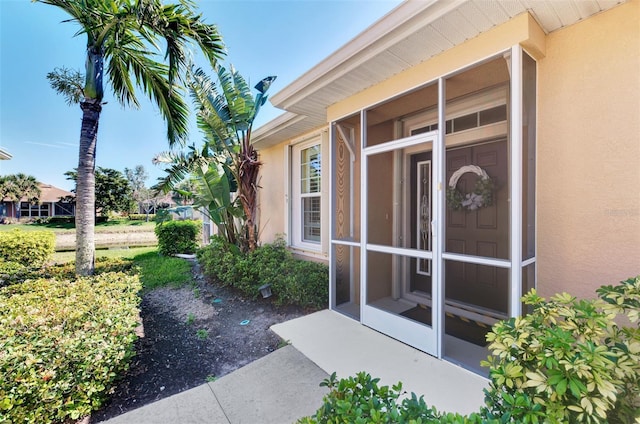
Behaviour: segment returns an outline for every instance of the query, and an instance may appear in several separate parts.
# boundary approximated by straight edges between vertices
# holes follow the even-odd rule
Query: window
[[[292,219],[291,226],[292,236],[291,245],[316,250],[320,250],[321,236],[322,197],[321,188],[321,145],[316,138],[313,142],[293,146],[292,151],[292,191],[291,214]]]

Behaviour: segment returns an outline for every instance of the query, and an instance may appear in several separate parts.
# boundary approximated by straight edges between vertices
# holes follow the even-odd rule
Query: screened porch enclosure
[[[495,322],[521,313],[520,294],[535,284],[535,62],[518,45],[507,51],[332,123],[331,140],[332,179],[331,290],[331,307],[377,330],[435,356],[447,359],[482,374],[479,362],[488,354],[485,336]]]

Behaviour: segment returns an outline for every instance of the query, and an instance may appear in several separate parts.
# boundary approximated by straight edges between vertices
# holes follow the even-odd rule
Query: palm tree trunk
[[[86,99],[80,103],[83,112],[79,152],[76,188],[76,274],[83,276],[92,275],[95,267],[95,240],[94,236],[95,220],[95,163],[97,136],[101,105],[98,100]]]

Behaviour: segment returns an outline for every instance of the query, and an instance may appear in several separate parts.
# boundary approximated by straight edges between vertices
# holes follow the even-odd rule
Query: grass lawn
[[[156,247],[144,247],[140,248],[96,250],[96,257],[121,258],[132,259],[135,265],[139,269],[138,273],[145,289],[151,289],[162,286],[169,285],[176,287],[180,287],[191,281],[191,263],[186,260],[178,258],[164,256],[160,256]],[[53,256],[53,261],[59,264],[70,262],[75,260],[75,252],[56,252]]]
[[[155,226],[155,222],[137,221],[125,219],[114,219],[101,223],[96,223],[95,228],[95,232],[117,232],[148,231],[152,231]],[[51,230],[57,233],[71,233],[75,232],[75,224],[10,224],[6,225],[0,225],[0,231],[10,231],[15,228],[18,228],[25,231],[33,231],[46,229]]]
[[[146,254],[152,252],[157,252],[157,247],[146,247],[123,249],[100,249],[96,250],[96,257],[120,258],[135,259],[136,256]],[[66,251],[62,252],[55,252],[52,259],[56,263],[60,264],[70,262],[75,260],[75,251]]]

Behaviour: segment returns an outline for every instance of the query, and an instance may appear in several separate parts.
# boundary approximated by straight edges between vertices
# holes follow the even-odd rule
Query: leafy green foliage
[[[640,415],[640,332],[638,327],[623,327],[617,323],[627,318],[632,324],[638,322],[638,307],[640,303],[640,277],[626,281],[615,287],[603,287],[598,290],[600,299],[580,300],[565,293],[556,295],[547,301],[532,291],[524,297],[524,302],[534,308],[531,314],[497,323],[487,337],[493,354],[485,364],[490,367],[491,385],[487,395],[487,412],[489,416],[501,417],[506,413],[516,422],[534,422],[543,418],[556,422],[578,422],[593,423],[626,422]]]
[[[111,212],[129,212],[133,198],[133,193],[129,181],[120,171],[108,168],[97,167],[95,173],[95,204],[96,216],[99,211],[102,216],[106,216]],[[77,170],[65,172],[66,178],[77,183]]]
[[[36,231],[26,232],[19,229],[14,229],[8,232],[0,232],[0,261],[16,262],[28,267],[40,267],[50,260],[54,251],[55,245],[55,236],[53,232],[49,231]]]
[[[337,381],[335,373],[321,384],[331,390],[314,416],[298,420],[302,424],[329,423],[589,423],[640,423],[640,276],[624,281],[618,286],[604,286],[598,289],[599,299],[579,300],[565,293],[557,295],[547,301],[532,291],[522,299],[534,310],[528,315],[497,323],[488,337],[492,356],[483,364],[490,367],[490,386],[485,391],[485,404],[479,412],[466,416],[438,412],[413,393],[400,402],[401,382],[390,389],[386,386],[378,386],[378,380],[365,373]]]
[[[127,218],[132,221],[145,221],[149,220],[150,221],[154,221],[155,219],[155,214],[139,214],[135,213],[137,214],[128,214]]]
[[[221,235],[244,251],[252,251],[258,246],[258,229],[256,223],[258,176],[261,163],[251,141],[251,132],[254,119],[267,99],[266,92],[276,77],[268,77],[260,81],[254,88],[259,91],[255,99],[246,81],[233,67],[229,70],[221,66],[215,66],[216,83],[201,69],[191,70],[189,86],[197,114],[197,123],[205,137],[204,145],[198,149],[193,145],[185,152],[164,152],[154,157],[154,162],[168,164],[167,174],[155,187],[161,191],[176,190],[178,184],[190,174],[197,179],[196,185],[190,190],[196,203],[206,210]],[[238,193],[234,200],[231,196],[231,192]],[[239,229],[234,218],[239,218]]]
[[[134,329],[138,324],[138,308],[140,284],[137,278],[120,273],[108,273],[90,278],[81,278],[76,280],[38,279],[0,289],[0,375],[0,422],[27,422],[50,423],[77,419],[99,408],[112,383],[128,366],[129,359],[133,355]]]
[[[213,237],[210,245],[198,251],[198,258],[205,274],[220,284],[235,287],[248,296],[255,298],[260,296],[259,287],[265,284],[270,284],[275,297],[276,304],[296,304],[304,307],[319,308],[327,307],[328,299],[328,270],[327,265],[295,259],[287,249],[284,240],[278,239],[272,244],[262,245],[252,252],[242,253],[237,246],[228,243],[220,237]]]
[[[16,262],[6,261],[0,261],[0,287],[21,282],[28,278],[33,273],[31,268],[25,266],[21,264]]]
[[[349,377],[338,381],[335,372],[319,385],[330,388],[329,394],[324,397],[322,407],[318,409],[314,416],[300,419],[297,424],[321,424],[344,423],[364,424],[419,423],[457,423],[462,424],[485,423],[477,413],[466,418],[458,414],[440,413],[433,407],[428,407],[422,396],[418,398],[414,393],[400,401],[400,396],[404,394],[401,382],[391,387],[378,385],[380,379],[371,377],[368,373],[360,372],[354,377]]]
[[[195,253],[198,247],[197,239],[200,232],[200,221],[186,220],[181,221],[170,221],[156,226],[155,233],[158,239],[159,252],[164,255],[171,255],[181,253],[187,253],[185,254]]]

